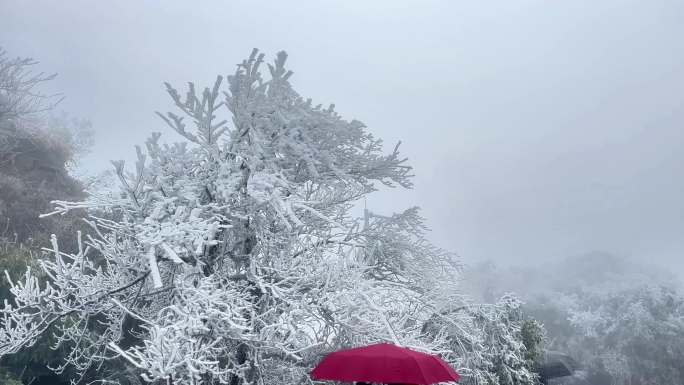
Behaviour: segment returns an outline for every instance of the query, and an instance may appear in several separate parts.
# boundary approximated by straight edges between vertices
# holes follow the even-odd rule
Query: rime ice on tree
[[[225,93],[219,76],[212,87],[199,92],[191,82],[184,96],[167,83],[167,89],[179,112],[158,115],[185,141],[169,145],[160,143],[161,134],[155,133],[137,153],[138,160],[132,173],[126,172],[123,161],[113,163],[121,183],[121,195],[93,195],[88,202],[57,202],[56,215],[77,208],[98,208],[111,212],[111,219],[91,216],[92,234],[79,240],[80,250],[77,254],[60,253],[56,239],[41,266],[50,281],[41,285],[33,271],[12,286],[15,302],[5,304],[0,332],[0,354],[14,353],[54,326],[59,342],[72,347],[64,363],[83,371],[103,360],[122,358],[138,369],[145,380],[190,384],[296,383],[306,381],[308,370],[323,352],[339,347],[384,340],[432,352],[451,352],[449,334],[440,330],[425,338],[423,325],[441,314],[450,314],[450,324],[468,328],[467,316],[441,311],[463,301],[454,288],[458,269],[452,256],[425,241],[423,222],[415,208],[390,216],[353,217],[354,204],[381,185],[411,187],[410,170],[396,148],[388,154],[382,153],[381,142],[368,133],[361,122],[343,120],[333,109],[316,106],[301,97],[291,88],[283,51],[269,67],[270,79],[261,78],[263,54],[254,51],[228,79]]]

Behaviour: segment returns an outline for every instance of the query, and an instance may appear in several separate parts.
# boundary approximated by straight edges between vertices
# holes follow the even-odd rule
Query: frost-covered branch
[[[31,67],[35,66],[38,62],[30,58],[10,58],[4,50],[0,47],[0,120],[12,119],[29,114],[49,110],[62,99],[57,95],[46,95],[39,92],[35,89],[38,85],[53,79],[57,75],[53,74],[35,73],[31,71]]]

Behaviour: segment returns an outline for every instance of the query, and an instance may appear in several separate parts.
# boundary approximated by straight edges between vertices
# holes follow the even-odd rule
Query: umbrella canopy
[[[383,343],[357,348],[342,350],[327,355],[311,373],[312,378],[316,380],[327,380],[349,382],[395,383],[427,385],[442,382],[456,382],[460,379],[458,373],[439,357],[414,351],[391,344]]]

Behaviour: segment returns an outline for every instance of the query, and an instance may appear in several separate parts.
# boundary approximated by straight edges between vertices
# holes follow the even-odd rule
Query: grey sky
[[[217,74],[233,73],[236,64],[257,46],[271,58],[280,49],[288,50],[295,89],[321,103],[334,102],[344,117],[363,120],[372,132],[391,144],[400,139],[417,172],[415,191],[381,194],[369,200],[371,207],[385,212],[416,204],[423,207],[437,243],[462,255],[467,262],[487,258],[503,262],[561,257],[597,249],[669,264],[683,272],[684,228],[684,1],[451,1],[406,0],[165,2],[159,1],[39,1],[1,0],[0,5],[0,43],[13,55],[30,56],[41,60],[41,70],[60,74],[50,87],[67,95],[61,109],[92,120],[97,132],[95,150],[87,166],[93,170],[108,167],[108,159],[130,158],[134,144],[142,143],[151,131],[163,131],[168,141],[177,139],[152,112],[171,108],[161,82],[209,84]]]

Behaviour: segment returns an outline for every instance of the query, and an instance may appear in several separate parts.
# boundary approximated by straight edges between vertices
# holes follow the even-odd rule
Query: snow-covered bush
[[[494,304],[465,304],[435,315],[426,325],[424,330],[427,335],[437,335],[445,332],[451,351],[451,360],[458,363],[463,378],[461,383],[468,385],[529,385],[538,383],[538,377],[534,369],[539,362],[543,339],[543,330],[537,322],[525,318],[521,310],[521,303],[514,295],[506,294]]]

